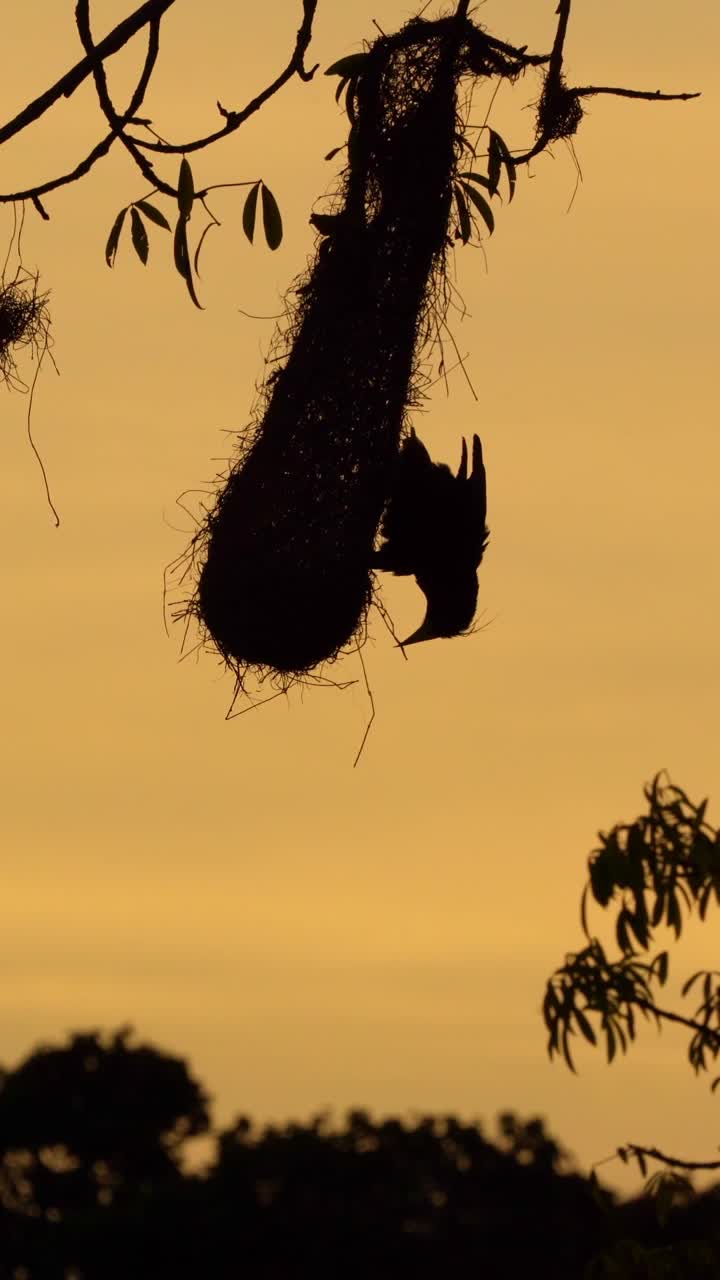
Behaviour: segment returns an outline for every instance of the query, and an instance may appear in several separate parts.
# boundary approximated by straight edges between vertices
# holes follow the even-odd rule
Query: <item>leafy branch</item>
[[[701,1000],[690,1016],[659,1005],[656,993],[667,983],[670,961],[665,949],[646,960],[638,957],[652,953],[657,927],[668,926],[678,940],[685,922],[695,912],[704,922],[711,900],[720,903],[720,833],[706,821],[707,799],[696,805],[661,772],[644,790],[649,812],[630,824],[618,824],[608,833],[599,833],[600,845],[588,859],[589,877],[581,898],[580,917],[587,944],[580,952],[569,955],[547,983],[543,1006],[550,1058],[560,1053],[573,1072],[572,1039],[578,1035],[593,1046],[602,1040],[609,1063],[620,1049],[624,1053],[635,1038],[639,1017],[660,1027],[666,1021],[689,1030],[688,1061],[696,1073],[707,1070],[720,1057],[720,971],[702,970],[691,975],[681,988],[683,999],[698,990]],[[610,960],[599,940],[588,931],[588,908],[590,899],[604,909],[615,908],[615,939],[620,955]],[[628,1154],[637,1158],[644,1173],[644,1159],[652,1158],[683,1169],[720,1167],[720,1162],[702,1163],[666,1157],[656,1149],[630,1144],[617,1151],[624,1159]],[[720,1083],[720,1075],[712,1083],[713,1091]]]
[[[93,41],[90,26],[89,0],[78,0],[75,9],[75,22],[86,56],[53,85],[0,128],[0,145],[21,132],[44,114],[62,97],[69,97],[92,74],[100,107],[111,129],[71,171],[29,188],[0,194],[0,203],[31,201],[43,217],[48,216],[40,202],[41,196],[84,177],[119,139],[145,178],[166,195],[177,197],[177,189],[157,175],[144,151],[183,153],[201,149],[234,132],[295,75],[306,81],[312,78],[317,67],[306,70],[304,60],[311,38],[317,0],[302,0],[302,19],[288,63],[276,78],[239,111],[226,111],[218,102],[218,108],[225,121],[222,129],[204,138],[178,145],[136,137],[126,131],[129,125],[150,125],[138,116],[158,56],[161,20],[176,0],[148,0],[96,45]],[[122,113],[117,111],[108,93],[104,62],[126,46],[145,26],[149,27],[148,50],[144,66],[129,105]]]

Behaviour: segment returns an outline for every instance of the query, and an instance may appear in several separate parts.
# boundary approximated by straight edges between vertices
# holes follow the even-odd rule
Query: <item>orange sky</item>
[[[654,105],[594,99],[575,145],[584,178],[568,214],[576,174],[562,144],[520,177],[514,205],[501,208],[485,254],[460,249],[454,268],[471,317],[453,327],[479,400],[456,372],[415,423],[435,455],[456,462],[461,434],[481,433],[487,460],[491,541],[480,577],[484,630],[470,638],[415,647],[405,664],[376,617],[364,655],[378,713],[359,768],[351,768],[369,713],[356,657],[340,673],[358,686],[293,696],[227,724],[232,683],[210,655],[178,664],[180,633],[162,630],[162,568],[184,548],[192,526],[174,500],[211,479],[247,417],[273,327],[238,313],[272,314],[314,245],[308,215],[337,172],[322,156],[345,137],[328,78],[292,84],[234,138],[193,161],[198,183],[266,178],[282,207],[287,236],[276,254],[243,239],[238,192],[220,192],[212,204],[224,226],[207,241],[198,313],[169,264],[170,237],[153,228],[147,269],[123,242],[112,274],[102,248],[118,208],[147,190],[118,152],[81,184],[47,198],[50,223],[28,216],[23,250],[51,290],[59,377],[44,366],[32,421],[63,523],[54,530],[24,432],[25,398],[3,397],[1,522],[5,550],[0,837],[6,867],[0,906],[0,1062],[11,1063],[40,1039],[132,1020],[141,1036],[187,1056],[216,1098],[218,1116],[301,1117],[321,1107],[456,1111],[491,1119],[501,1108],[540,1113],[585,1165],[629,1140],[710,1159],[717,1104],[685,1064],[683,1037],[645,1033],[627,1060],[612,1067],[581,1051],[579,1077],[546,1060],[539,1005],[546,976],[580,940],[577,904],[596,830],[640,813],[642,784],[663,766],[696,799],[710,793],[718,822],[718,664],[717,399],[718,189],[712,163],[720,120],[715,60],[720,19],[714,0],[575,3],[566,59],[569,80],[704,91],[698,103]],[[216,100],[239,107],[284,66],[298,22],[298,0],[259,6],[204,5],[176,7],[165,21],[161,62],[147,107],[160,133],[181,138],[217,125]],[[43,0],[9,19],[0,113],[6,119],[78,57],[70,3]],[[47,177],[88,150],[102,128],[88,86],[6,151],[3,188]],[[391,31],[413,12],[407,3],[320,0],[312,58],[324,67],[373,36],[372,18]],[[548,47],[556,4],[491,0],[478,15],[501,38]],[[515,147],[528,141],[536,87],[501,88],[492,120]],[[412,582],[387,583],[386,597],[401,634],[418,625],[423,604]],[[702,930],[683,947],[683,966],[714,963]],[[99,35],[132,6],[110,0],[94,5]],[[142,57],[135,47],[114,68],[118,87]],[[11,221],[0,209],[3,244]]]

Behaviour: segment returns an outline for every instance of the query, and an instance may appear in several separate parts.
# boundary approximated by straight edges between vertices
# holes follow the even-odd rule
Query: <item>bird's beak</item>
[[[426,617],[420,627],[406,639],[399,642],[397,647],[404,648],[409,645],[436,638],[438,637],[428,622]]]

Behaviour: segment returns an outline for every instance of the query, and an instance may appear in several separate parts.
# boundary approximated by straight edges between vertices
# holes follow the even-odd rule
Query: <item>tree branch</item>
[[[713,1029],[703,1024],[669,1010],[661,1009],[653,1003],[635,997],[632,1002],[642,1009],[661,1019],[679,1024],[694,1032],[699,1033],[708,1038],[715,1041],[716,1047],[720,1051],[720,1032]]]
[[[137,148],[125,134],[124,129],[129,119],[134,116],[142,103],[159,50],[159,37],[160,19],[156,18],[151,21],[148,53],[143,71],[127,111],[121,116],[117,113],[109,92],[104,64],[99,54],[99,47],[94,44],[90,26],[89,0],[77,0],[75,15],[78,32],[86,53],[92,61],[92,71],[99,104],[115,136],[121,141],[144,176],[154,187],[172,196],[176,195],[176,190],[160,179],[150,161],[140,153]]]
[[[318,0],[303,0],[303,20],[297,34],[294,50],[286,67],[274,81],[239,111],[227,111],[218,103],[218,109],[225,119],[224,126],[210,135],[181,144],[174,144],[158,141],[151,141],[131,135],[129,139],[136,147],[164,154],[185,154],[202,149],[234,132],[289,80],[296,74],[304,81],[312,80],[319,63],[308,71],[304,66],[304,60],[312,35],[312,27]]]
[[[720,1169],[720,1160],[703,1162],[699,1161],[689,1161],[664,1154],[656,1148],[648,1148],[634,1144],[626,1144],[625,1150],[633,1154],[638,1154],[661,1161],[667,1165],[688,1170],[711,1170]]]
[[[158,20],[174,4],[176,0],[147,0],[140,8],[126,18],[99,43],[92,58],[86,56],[50,88],[29,104],[13,119],[0,128],[0,145],[38,119],[62,96],[69,97],[92,72],[96,58],[103,60],[119,51],[144,25],[153,20]]]
[[[0,195],[0,204],[29,199],[35,203],[39,197],[64,185],[68,185],[86,174],[100,158],[107,154],[128,118],[134,117],[144,98],[159,51],[159,35],[160,15],[151,19],[148,46],[144,66],[127,110],[122,117],[118,117],[110,103],[112,118],[108,117],[112,129],[74,169],[59,177],[23,191]],[[104,42],[97,46],[92,46],[94,50],[93,56],[85,59],[90,72],[97,74],[97,63],[100,59],[100,51]],[[158,182],[151,165],[147,164],[149,180],[166,190],[168,194],[175,195],[174,189]],[[82,0],[78,1],[76,12],[82,8]]]
[[[85,175],[101,157],[108,153],[116,137],[112,131],[94,147],[83,160],[79,162],[74,169],[61,176],[28,189],[0,195],[0,203],[21,202],[28,199],[34,202],[39,197],[62,186],[66,185]]]
[[[601,86],[587,86],[579,88],[569,88],[565,85],[562,73],[564,48],[572,0],[558,0],[558,23],[542,95],[538,119],[539,132],[534,144],[527,152],[513,157],[514,165],[526,164],[560,136],[566,136],[565,132],[559,135],[553,132],[554,121],[552,112],[544,113],[542,108],[551,104],[559,105],[563,103],[569,119],[571,104],[575,104],[578,120],[566,131],[571,134],[577,126],[581,113],[577,103],[580,98],[602,94],[656,101],[688,100],[700,96],[699,93],[684,93],[670,94],[659,91],[652,92]]]
[[[651,101],[665,101],[688,100],[700,97],[700,92],[666,93],[659,90],[651,91],[643,91],[614,87],[592,86],[575,88],[570,91],[576,98],[601,94],[612,95]]]

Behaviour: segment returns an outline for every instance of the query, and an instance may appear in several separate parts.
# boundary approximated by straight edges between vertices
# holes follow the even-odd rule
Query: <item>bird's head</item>
[[[400,647],[438,638],[450,638],[463,634],[471,625],[476,611],[478,592],[477,572],[473,568],[460,573],[447,573],[441,577],[431,579],[424,576],[418,577],[417,581],[426,598],[426,612],[423,621],[418,629],[400,643]]]

